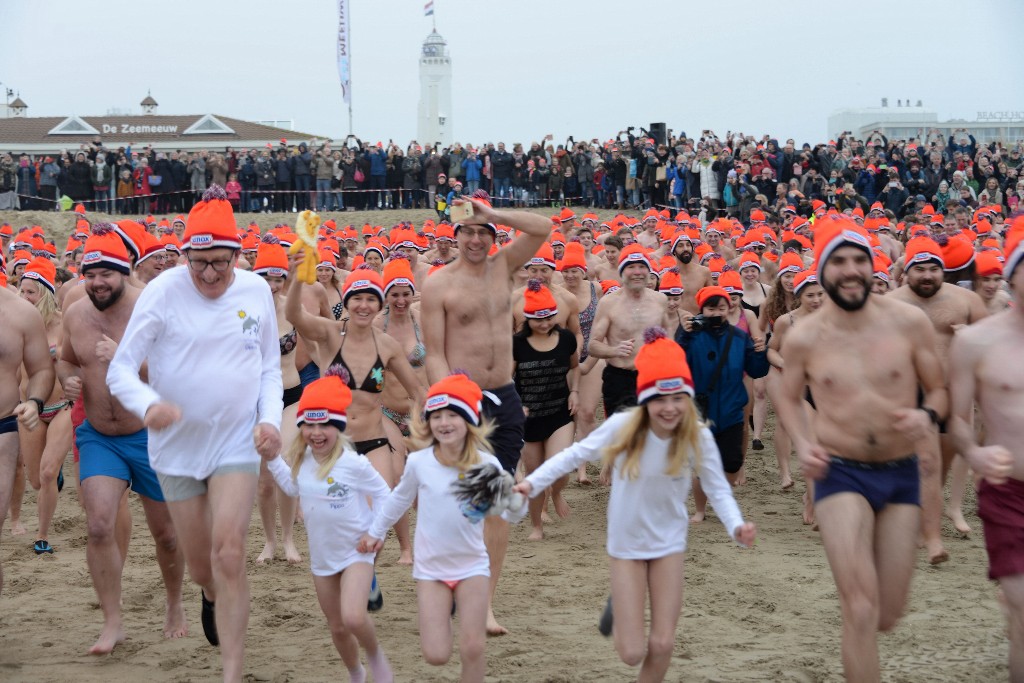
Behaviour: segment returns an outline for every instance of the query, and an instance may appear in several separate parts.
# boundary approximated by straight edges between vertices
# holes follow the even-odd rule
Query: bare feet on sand
[[[256,560],[256,564],[261,565],[273,560],[276,553],[276,545],[267,542],[265,545],[263,550]]]
[[[18,521],[12,521],[10,532],[12,536],[18,536],[26,534],[27,530],[19,519]]]
[[[98,639],[88,652],[92,655],[105,655],[111,653],[117,645],[125,640],[125,635],[120,624],[114,625],[105,625]]]
[[[548,524],[552,522],[552,520],[550,516],[547,511],[548,510],[544,510],[541,515],[541,520],[543,524]]]
[[[591,485],[592,483],[588,476],[587,471],[587,466],[585,463],[579,467],[577,473],[577,479],[579,484],[587,486]]]
[[[168,604],[163,632],[164,637],[168,639],[175,639],[184,637],[188,635],[188,627],[184,609],[180,599],[175,606]]]
[[[486,624],[486,631],[488,636],[498,636],[507,634],[509,630],[497,623],[492,610],[489,606],[488,610]]]
[[[690,524],[697,524],[703,522],[705,518],[705,512],[699,511],[693,514],[690,518]]]
[[[302,557],[295,545],[293,540],[287,540],[283,542],[286,560],[290,564],[298,564],[302,562]]]
[[[407,548],[400,551],[400,556],[398,562],[399,565],[407,566],[411,566],[413,563],[413,557],[412,550]]]
[[[942,545],[941,540],[934,543],[926,543],[929,562],[932,565],[937,565],[945,562],[949,560],[949,555]]]
[[[805,491],[802,498],[803,504],[803,525],[813,525],[815,520],[814,515],[814,509],[810,494]]]
[[[958,532],[965,536],[970,534],[971,528],[966,521],[960,508],[946,507],[944,514],[953,524]]]
[[[790,489],[794,487],[794,482],[791,477],[787,477],[782,479],[781,484],[781,490],[785,491]]]
[[[561,518],[567,518],[571,513],[571,508],[565,500],[563,496],[560,493],[552,496],[552,500],[556,514]]]
[[[527,539],[529,541],[536,541],[543,540],[544,536],[543,529],[542,527],[533,527],[533,528]]]

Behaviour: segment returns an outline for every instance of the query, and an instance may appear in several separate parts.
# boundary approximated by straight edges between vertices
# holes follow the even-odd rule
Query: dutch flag
[[[424,11],[426,16],[430,16],[434,14],[434,4],[433,0],[431,0],[425,4]]]

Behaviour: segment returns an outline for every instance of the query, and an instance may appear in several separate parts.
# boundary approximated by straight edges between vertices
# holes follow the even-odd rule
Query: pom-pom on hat
[[[384,296],[383,281],[381,275],[371,268],[364,265],[348,274],[343,287],[343,305],[347,308],[347,302],[352,296],[362,293],[370,293],[376,295],[381,305],[383,305]]]
[[[944,269],[945,265],[942,249],[937,242],[929,237],[923,236],[911,238],[907,243],[904,261],[904,269],[908,270],[914,266],[931,263],[935,264]]]
[[[620,276],[626,267],[633,263],[639,263],[645,266],[653,272],[651,264],[645,252],[645,248],[638,244],[631,244],[621,250],[619,255],[618,270]]]
[[[730,294],[727,290],[720,286],[711,286],[701,288],[695,296],[698,309],[702,309],[709,300],[714,297],[722,297],[729,301],[730,299]]]
[[[818,283],[818,279],[814,269],[807,269],[797,273],[794,279],[793,288],[793,295],[798,297],[802,289],[809,285]]]
[[[535,319],[547,318],[557,314],[557,303],[551,291],[537,279],[530,279],[527,284],[524,294],[524,317]]]
[[[397,286],[408,286],[414,295],[416,291],[413,273],[411,269],[410,262],[405,258],[393,258],[384,265],[383,270],[384,295],[386,296],[390,289]]]
[[[480,424],[480,418],[482,407],[482,392],[479,386],[462,373],[457,373],[448,376],[432,385],[428,390],[424,407],[424,418],[428,419],[430,414],[439,410],[448,409],[456,413],[472,425],[476,426]]]
[[[332,365],[326,372],[324,377],[311,382],[303,391],[297,407],[296,424],[327,424],[335,427],[340,431],[345,431],[347,409],[352,401],[352,393],[345,380],[346,371],[341,365]]]
[[[262,276],[287,278],[289,266],[287,253],[276,237],[268,233],[263,239],[258,248],[257,255],[253,268],[253,273]]]
[[[200,202],[195,205],[189,213],[186,229],[183,236],[183,249],[200,249],[222,248],[239,249],[241,245],[232,208],[222,187],[213,183],[204,193]]]
[[[113,270],[126,275],[130,274],[130,263],[128,250],[124,242],[113,230],[112,225],[105,223],[100,223],[93,226],[93,233],[85,242],[80,270],[82,274],[93,268],[103,268]]]
[[[34,257],[28,264],[22,274],[22,279],[26,278],[34,280],[43,285],[51,294],[55,294],[56,268],[55,263],[44,257]]]
[[[637,401],[640,406],[658,396],[685,393],[692,397],[694,392],[692,375],[682,348],[667,337],[665,330],[659,327],[652,327],[644,331],[645,342],[638,352],[635,361],[637,372]]]

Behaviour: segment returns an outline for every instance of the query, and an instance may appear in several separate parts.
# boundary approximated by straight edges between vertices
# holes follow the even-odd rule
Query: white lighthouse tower
[[[451,89],[451,62],[446,42],[434,29],[424,41],[419,62],[421,92],[418,109],[417,141],[424,146],[440,143],[441,146],[449,146],[453,139],[452,131],[453,127]]]

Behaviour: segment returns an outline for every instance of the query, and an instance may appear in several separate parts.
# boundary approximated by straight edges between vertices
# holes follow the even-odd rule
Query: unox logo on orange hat
[[[550,309],[546,308],[537,310],[532,313],[532,317],[537,318],[544,318],[552,316],[557,313],[557,309]]]
[[[271,277],[286,277],[288,271],[281,268],[271,267],[266,270],[266,274]]]
[[[370,280],[366,279],[361,279],[363,280],[358,280],[351,285],[350,289],[355,290],[363,288],[371,287],[372,284]]]
[[[329,419],[328,411],[324,409],[317,409],[313,410],[307,410],[303,412],[303,417],[306,422],[313,423],[326,423]]]
[[[660,379],[655,381],[655,388],[660,393],[678,393],[683,391],[685,387],[684,382],[682,378],[669,378],[665,379]]]
[[[102,253],[98,251],[93,251],[83,254],[82,264],[92,264],[101,261],[102,257]]]
[[[213,242],[213,236],[210,234],[202,234],[200,235],[194,235],[190,237],[190,247],[196,248],[209,247]]]
[[[427,412],[440,409],[449,406],[449,397],[446,393],[428,398],[425,408]]]

